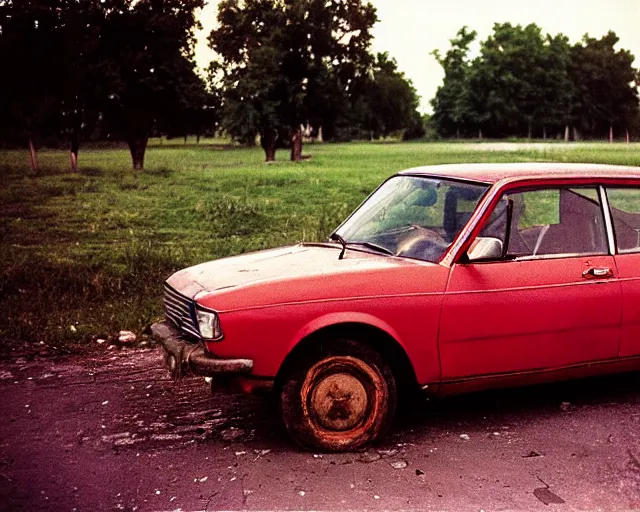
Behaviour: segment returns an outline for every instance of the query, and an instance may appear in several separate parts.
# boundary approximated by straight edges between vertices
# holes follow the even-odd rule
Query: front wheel
[[[381,437],[389,428],[395,412],[397,396],[394,376],[380,354],[368,346],[355,340],[336,339],[328,342],[320,342],[312,348],[298,361],[283,385],[280,394],[280,405],[283,422],[292,439],[303,446],[329,451],[347,451],[356,449]]]

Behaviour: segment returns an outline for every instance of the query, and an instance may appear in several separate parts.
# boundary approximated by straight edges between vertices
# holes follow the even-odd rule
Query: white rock
[[[118,338],[120,343],[132,343],[136,341],[136,334],[131,331],[123,330],[119,332],[119,338]]]
[[[470,439],[470,437],[466,434],[462,434],[461,433],[460,438],[465,441],[469,441]]]

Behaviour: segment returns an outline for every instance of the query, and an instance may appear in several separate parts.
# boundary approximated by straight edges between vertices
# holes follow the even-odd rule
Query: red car
[[[640,369],[640,168],[598,165],[548,164],[468,164],[424,167],[404,171],[388,179],[336,230],[327,243],[308,243],[208,262],[177,272],[166,281],[164,298],[166,321],[151,328],[166,350],[166,362],[175,377],[187,372],[213,377],[213,389],[251,391],[271,389],[278,394],[282,419],[292,439],[305,446],[326,450],[352,450],[378,438],[390,427],[399,398],[411,396],[413,390],[441,394]]]

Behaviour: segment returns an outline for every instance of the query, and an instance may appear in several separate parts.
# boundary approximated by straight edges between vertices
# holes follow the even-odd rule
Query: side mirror
[[[503,244],[502,241],[497,238],[491,237],[477,237],[473,242],[467,253],[468,261],[470,262],[484,260],[498,259],[502,257]]]

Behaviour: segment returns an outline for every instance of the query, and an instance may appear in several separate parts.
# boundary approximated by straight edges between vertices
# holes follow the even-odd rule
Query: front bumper
[[[194,344],[184,341],[181,337],[181,332],[168,322],[164,321],[151,325],[152,336],[160,342],[165,353],[165,363],[174,378],[179,378],[186,374],[198,375],[211,377],[223,375],[241,375],[250,373],[253,367],[253,359],[222,359],[216,358],[206,351],[203,343]]]

